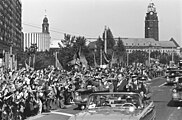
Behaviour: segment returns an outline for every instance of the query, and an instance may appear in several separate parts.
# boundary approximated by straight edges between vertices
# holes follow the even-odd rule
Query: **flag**
[[[63,68],[59,61],[57,57],[57,53],[56,51],[55,56],[56,61],[55,66],[60,69],[64,69]]]
[[[27,70],[29,70],[30,66],[26,63],[26,59],[25,62],[26,71]]]
[[[97,67],[98,67],[98,65],[96,61],[95,52],[94,55],[94,66]]]
[[[80,60],[79,58],[81,65],[82,63],[83,67],[87,67],[88,63],[84,55],[82,53],[80,56]]]
[[[113,51],[112,57],[110,63],[111,68],[113,66],[111,65],[118,62],[118,61],[116,57],[115,56],[114,52]]]
[[[104,59],[103,60],[105,64],[109,64],[110,60],[109,60],[107,55],[104,51],[103,53],[103,57]]]

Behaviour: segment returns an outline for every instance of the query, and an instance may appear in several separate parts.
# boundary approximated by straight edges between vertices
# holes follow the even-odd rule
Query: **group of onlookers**
[[[155,65],[148,67],[142,64],[136,64],[125,67],[101,68],[95,68],[89,67],[86,69],[73,68],[73,70],[69,71],[64,70],[60,70],[52,66],[50,66],[47,68],[40,70],[27,69],[23,68],[19,70],[15,71],[5,71],[1,72],[0,77],[0,119],[10,119],[10,117],[16,119],[20,119],[18,118],[24,119],[30,116],[40,114],[43,112],[48,112],[53,109],[66,108],[66,104],[67,105],[72,103],[75,95],[74,92],[81,88],[87,89],[92,88],[96,91],[132,91],[137,92],[137,90],[146,94],[147,90],[143,90],[147,87],[143,84],[138,83],[145,83],[141,81],[146,81],[158,76],[162,76],[164,73],[165,66]]]

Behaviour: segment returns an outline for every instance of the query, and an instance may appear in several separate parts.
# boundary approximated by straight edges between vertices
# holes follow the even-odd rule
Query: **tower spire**
[[[105,37],[104,42],[104,52],[107,53],[107,26],[105,26],[105,27],[104,33],[105,32],[104,36],[105,34],[104,39]]]
[[[156,8],[152,0],[151,0],[148,6],[148,8],[147,12],[150,13],[148,12],[152,12],[156,13]]]
[[[43,20],[42,28],[42,32],[45,33],[49,33],[49,26],[48,19],[46,13],[46,9],[45,12],[45,16]]]
[[[47,17],[47,12],[45,8],[45,17]]]

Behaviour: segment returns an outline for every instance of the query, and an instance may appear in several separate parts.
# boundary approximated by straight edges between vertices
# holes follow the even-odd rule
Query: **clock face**
[[[153,12],[150,12],[150,15],[153,15]]]

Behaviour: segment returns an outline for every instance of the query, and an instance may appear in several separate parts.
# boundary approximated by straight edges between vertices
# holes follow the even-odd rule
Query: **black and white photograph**
[[[182,120],[182,20],[182,0],[0,0],[0,120]]]

